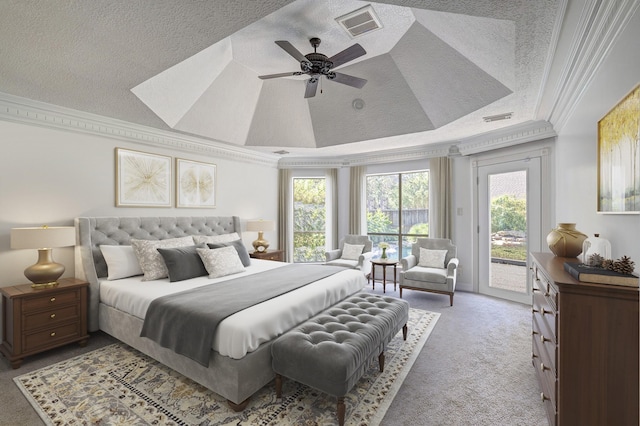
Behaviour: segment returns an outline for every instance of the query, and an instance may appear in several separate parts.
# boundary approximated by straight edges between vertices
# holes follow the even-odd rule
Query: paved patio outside
[[[491,262],[491,287],[496,288],[514,291],[522,293],[526,293],[527,275],[527,269],[526,265],[515,265],[503,263],[495,263]]]

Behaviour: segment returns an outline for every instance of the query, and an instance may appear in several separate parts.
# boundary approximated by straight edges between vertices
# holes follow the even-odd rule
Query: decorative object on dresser
[[[558,223],[558,227],[549,232],[546,239],[551,252],[560,257],[576,257],[582,253],[583,243],[588,237],[584,234],[576,229],[576,223]]]
[[[269,250],[262,252],[257,252],[255,251],[248,254],[251,258],[284,262],[284,250]]]
[[[637,425],[639,420],[638,403],[639,395],[639,321],[639,288],[586,283],[575,280],[564,268],[564,262],[576,262],[576,259],[556,257],[549,253],[531,253],[531,271],[533,300],[532,317],[532,359],[541,389],[540,397],[546,408],[550,425]]]
[[[215,192],[216,186],[216,165],[176,158],[176,207],[205,208],[212,208],[216,206]]]
[[[269,231],[275,230],[275,222],[270,220],[261,220],[251,220],[247,221],[247,231],[258,232],[258,238],[254,240],[252,244],[256,252],[265,252],[269,246],[268,241],[264,239],[263,233]]]
[[[589,237],[583,241],[582,255],[583,263],[588,264],[588,260],[590,256],[596,254],[600,256],[605,259],[611,258],[611,244],[607,239],[600,237],[600,234],[596,233],[593,237]]]
[[[19,368],[24,357],[38,353],[73,342],[80,342],[81,347],[85,345],[89,337],[87,333],[87,282],[73,278],[65,278],[58,281],[58,285],[52,288],[34,289],[28,284],[0,288],[2,296],[3,326],[3,338],[0,350],[10,362],[13,368]]]
[[[65,269],[64,265],[54,262],[52,256],[52,248],[59,247],[75,246],[75,227],[51,227],[44,225],[40,227],[16,228],[11,229],[11,249],[38,249],[38,262],[25,269],[24,274],[29,280],[33,282],[32,287],[37,288],[52,287],[57,285],[57,279],[64,273]]]
[[[116,207],[171,207],[171,178],[172,174],[171,157],[118,148],[116,148]]]
[[[564,262],[564,268],[571,276],[579,281],[585,282],[626,286],[639,287],[639,277],[633,273],[635,263],[631,259],[626,256],[614,261],[614,260],[603,258],[597,253],[590,256],[586,264],[574,262]]]

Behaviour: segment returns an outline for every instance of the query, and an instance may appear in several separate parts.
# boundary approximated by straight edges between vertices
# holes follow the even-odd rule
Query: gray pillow
[[[196,250],[198,248],[206,248],[205,243],[191,246],[172,248],[158,248],[157,250],[164,260],[167,269],[170,282],[173,282],[209,275],[199,255]]]
[[[232,246],[235,248],[242,263],[244,267],[250,266],[251,262],[249,254],[247,250],[242,241],[242,240],[238,239],[233,241],[228,242],[212,243],[208,243],[207,246],[212,249],[222,248],[225,247]]]

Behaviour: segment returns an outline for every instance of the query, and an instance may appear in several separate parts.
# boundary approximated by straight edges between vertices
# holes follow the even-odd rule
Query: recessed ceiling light
[[[513,118],[512,117],[514,112],[507,112],[509,113],[505,113],[489,116],[482,117],[485,122],[490,122]]]

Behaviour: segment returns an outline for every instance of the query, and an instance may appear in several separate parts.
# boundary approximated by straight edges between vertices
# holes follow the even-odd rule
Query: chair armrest
[[[371,260],[374,254],[373,252],[364,252],[366,253],[362,253],[359,257],[358,265],[365,276],[369,274],[371,271],[372,266],[371,264]]]
[[[454,275],[459,264],[459,260],[456,258],[451,258],[447,266],[447,275],[450,276]]]
[[[415,255],[410,255],[406,257],[401,259],[402,270],[405,271],[417,265],[417,259]]]
[[[326,251],[325,254],[325,258],[327,262],[333,260],[337,259],[341,257],[341,250],[339,249],[333,249],[335,250]]]

